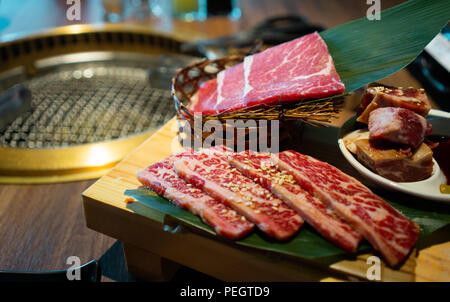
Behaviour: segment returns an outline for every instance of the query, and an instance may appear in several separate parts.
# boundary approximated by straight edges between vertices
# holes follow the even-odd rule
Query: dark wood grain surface
[[[109,267],[103,267],[108,273],[106,279],[114,280],[114,259],[120,258],[120,245],[114,239],[88,229],[85,225],[80,194],[94,181],[82,181],[62,184],[34,185],[0,185],[0,270],[22,270],[29,271],[67,269],[66,258],[73,255],[80,257],[82,263],[95,259],[113,258]],[[248,29],[268,17],[289,14],[301,14],[307,17],[310,22],[326,27],[330,27],[365,16],[368,6],[365,0],[342,0],[338,1],[322,0],[283,1],[241,0],[243,16],[237,23],[224,19],[216,18],[203,23],[195,22],[187,24],[177,21],[173,23],[173,30],[180,26],[193,29],[209,36],[219,36],[243,29]],[[0,32],[0,36],[26,31],[38,31],[42,29],[72,23],[65,19],[65,0],[25,0],[16,2],[17,9],[8,10],[9,26]],[[100,22],[102,17],[100,0],[83,1],[82,21],[73,23],[87,23]],[[402,70],[390,78],[401,86],[412,86],[417,83],[406,71]],[[401,0],[382,0],[381,4],[383,9],[404,2]],[[5,17],[3,0],[0,4],[0,16]],[[154,20],[147,20],[148,26],[155,25]],[[341,122],[347,118],[343,117],[337,123]]]
[[[82,181],[66,184],[28,185],[0,185],[0,194],[1,198],[0,205],[0,270],[50,270],[66,268],[66,258],[72,255],[80,257],[83,263],[93,259],[97,259],[113,244],[114,240],[90,230],[85,227],[83,212],[81,206],[80,195],[83,190],[94,181]]]

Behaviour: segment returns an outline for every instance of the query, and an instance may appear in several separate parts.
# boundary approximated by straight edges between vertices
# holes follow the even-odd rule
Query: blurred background
[[[0,270],[39,271],[65,269],[67,256],[78,255],[83,263],[97,258],[102,266],[104,280],[135,280],[127,273],[120,241],[87,229],[79,196],[91,184],[175,115],[174,105],[170,93],[171,79],[177,69],[201,57],[216,58],[261,42],[269,47],[311,32],[333,27],[365,16],[368,6],[365,0],[219,0],[0,0],[0,184],[0,230]],[[449,110],[449,54],[448,29],[444,29],[437,42],[407,67],[382,81],[387,85],[424,87],[433,101],[433,107]],[[359,101],[348,101],[340,118],[332,122],[338,127],[353,114]],[[186,269],[174,277],[182,281],[206,277]],[[381,9],[387,9],[405,0],[381,0]]]
[[[66,4],[66,0],[24,0],[20,1],[8,0],[0,0],[0,36],[4,37],[12,33],[34,31],[69,24],[96,24],[104,22],[139,22],[164,30],[170,31],[178,25],[215,36],[219,36],[236,31],[238,29],[249,29],[262,21],[274,16],[290,15],[294,14],[306,16],[311,23],[317,23],[327,28],[355,19],[365,16],[368,6],[365,1],[338,0],[334,1],[323,1],[305,0],[301,1],[281,0],[276,2],[261,0],[229,0],[221,1],[199,0],[81,0],[81,20],[67,20],[66,15],[67,8],[71,5]],[[380,5],[383,10],[405,1],[399,0],[382,0]],[[214,26],[219,18],[224,15],[228,16],[231,22]],[[205,19],[209,19],[207,23],[203,22]],[[182,21],[195,21],[185,23]]]
[[[213,16],[226,16],[235,21],[241,17],[240,0],[213,1],[203,0],[85,0],[69,2],[74,4],[67,4],[65,0],[42,0],[38,1],[30,0],[19,1],[9,0],[1,0],[0,5],[0,35],[4,37],[12,34],[34,31],[70,24],[99,24],[105,22],[113,22],[142,23],[156,27],[160,30],[169,31],[173,30],[173,23],[179,23],[185,21],[203,21]],[[66,13],[68,8],[80,2],[80,20],[67,20]],[[198,24],[189,27],[197,28],[202,27],[204,31],[209,30],[205,27]]]

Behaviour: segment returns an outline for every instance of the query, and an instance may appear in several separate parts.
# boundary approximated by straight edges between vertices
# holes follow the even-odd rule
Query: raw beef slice
[[[361,139],[354,142],[358,159],[361,162],[367,167],[379,175],[391,180],[399,182],[412,182],[426,179],[432,175],[433,169],[433,152],[427,144],[423,143],[413,152],[409,150],[385,149],[377,149],[372,147],[368,139]]]
[[[355,251],[362,236],[358,233],[349,225],[338,217],[335,212],[316,197],[312,196],[298,185],[291,175],[277,169],[277,166],[271,163],[271,157],[270,153],[259,153],[251,151],[244,151],[239,153],[232,155],[230,159],[230,164],[239,170],[243,174],[259,183],[261,186],[270,191],[293,209],[312,226],[324,237],[343,249],[351,252]]]
[[[186,149],[181,152],[152,165],[137,172],[137,178],[143,185],[152,189],[159,195],[167,199],[177,206],[190,211],[194,214],[200,216],[204,222],[212,227],[218,234],[231,239],[238,239],[246,235],[253,229],[254,225],[250,222],[222,203],[212,198],[198,189],[187,183],[182,179],[178,177],[174,170],[174,162],[180,159],[192,157],[192,150]]]
[[[201,112],[205,115],[209,115],[214,111],[215,113],[230,112],[250,107],[259,107],[263,105],[272,105],[279,102],[286,102],[327,97],[342,93],[346,90],[336,71],[333,60],[325,43],[317,32],[276,46],[254,55],[245,57],[244,62],[233,67],[221,71],[215,79],[209,81],[218,83],[204,85],[199,89],[198,98],[195,102],[191,102],[190,111],[195,112]],[[215,84],[217,88],[217,93],[210,90]],[[216,98],[215,105],[212,100]]]
[[[426,117],[431,108],[430,103],[423,89],[406,88],[385,86],[380,85],[378,86],[371,86],[367,88],[362,99],[361,105],[357,114],[358,116],[357,121],[367,124],[371,112],[380,107],[398,107],[408,109],[422,116]]]
[[[273,156],[273,162],[278,164],[279,168],[286,171],[293,176],[299,185],[311,194],[317,197],[332,208],[336,213],[350,224],[382,254],[390,265],[395,266],[407,256],[419,235],[420,229],[418,225],[404,216],[382,199],[373,193],[356,179],[344,173],[335,167],[311,157],[294,151],[285,151]]]
[[[380,145],[398,145],[404,148],[417,148],[423,141],[426,135],[431,134],[431,126],[424,117],[419,115],[408,109],[393,107],[384,107],[373,110],[370,114],[368,128],[369,128],[370,138],[371,142]]]
[[[296,233],[303,223],[303,219],[294,211],[273,195],[252,180],[246,177],[234,168],[229,165],[227,157],[233,153],[222,147],[215,147],[195,152],[194,157],[187,159],[181,159],[175,162],[175,167],[178,175],[191,184],[205,192],[212,197],[222,202],[257,225],[257,227],[268,235],[279,240],[283,240],[287,239]]]

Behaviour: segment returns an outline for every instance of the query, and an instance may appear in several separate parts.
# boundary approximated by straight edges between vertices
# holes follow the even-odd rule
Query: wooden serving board
[[[136,171],[164,158],[181,148],[176,136],[177,124],[175,118],[170,121],[109,172],[90,187],[83,194],[83,203],[87,227],[121,240],[124,244],[125,254],[129,271],[134,274],[150,279],[161,280],[167,279],[176,268],[176,263],[181,264],[225,281],[306,281],[367,280],[367,272],[373,263],[366,263],[370,254],[359,255],[355,258],[333,262],[308,261],[243,247],[185,228],[172,225],[164,218],[164,214],[154,210],[139,202],[128,202],[124,192],[128,189],[136,189],[140,185],[135,176]],[[450,281],[450,241],[442,244],[423,249],[418,253],[415,249],[400,268],[393,269],[381,262],[381,281]],[[306,129],[303,135],[316,140],[313,145],[304,143],[302,151],[307,148],[320,153],[320,158],[334,164],[345,172],[358,177],[337,151],[336,142],[338,127]]]

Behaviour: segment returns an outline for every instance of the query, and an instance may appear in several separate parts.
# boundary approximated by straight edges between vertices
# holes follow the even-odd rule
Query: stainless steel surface
[[[0,44],[0,92],[17,84],[23,85],[32,91],[32,109],[15,118],[0,134],[0,183],[52,183],[95,178],[102,175],[154,133],[156,129],[174,115],[173,105],[169,90],[170,81],[177,68],[185,65],[195,58],[180,55],[178,40],[139,26],[120,26],[116,24],[99,27],[87,25],[75,25],[58,28],[25,38]]]
[[[2,131],[13,121],[27,111],[31,109],[31,91],[24,86],[19,84],[12,87],[8,89],[0,94],[0,131]]]
[[[39,70],[36,76],[24,81],[23,84],[31,90],[33,109],[18,117],[0,133],[0,145],[8,147],[29,148],[43,148],[64,147],[121,138],[154,129],[168,120],[175,114],[169,90],[150,86],[147,69],[158,65],[157,58],[150,56],[145,59],[134,60],[123,55],[120,59],[105,52],[103,57],[99,57],[99,53],[83,54],[85,62],[67,61],[71,58],[66,58],[65,63],[45,67]],[[86,61],[93,57],[94,61]]]

